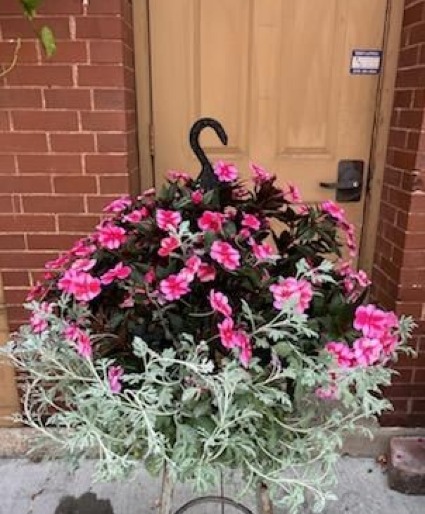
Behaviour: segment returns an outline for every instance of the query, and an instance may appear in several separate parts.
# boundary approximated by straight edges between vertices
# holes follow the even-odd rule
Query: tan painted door
[[[15,376],[13,368],[5,362],[0,362],[0,427],[9,426],[14,426],[14,423],[10,421],[9,417],[13,414],[19,411],[19,402],[18,393],[15,384]],[[0,272],[0,346],[4,344],[9,338],[9,334],[6,313],[6,307],[4,303],[2,278]]]
[[[352,50],[382,49],[387,0],[151,0],[149,4],[155,153],[154,159],[156,183],[160,182],[168,169],[183,169],[197,173],[199,168],[188,146],[188,132],[193,121],[202,116],[212,116],[221,121],[229,135],[229,146],[224,149],[213,134],[205,134],[203,143],[211,160],[222,158],[235,163],[246,171],[250,160],[276,172],[280,180],[298,183],[305,201],[314,202],[335,197],[335,193],[320,187],[320,182],[336,182],[338,161],[345,159],[363,160],[367,171],[375,110],[378,75],[350,75]],[[343,204],[350,218],[360,228],[362,224],[364,193],[360,202]]]

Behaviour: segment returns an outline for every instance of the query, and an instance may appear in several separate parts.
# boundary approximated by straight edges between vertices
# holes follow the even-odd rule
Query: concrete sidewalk
[[[88,462],[76,473],[69,473],[65,465],[58,462],[35,463],[22,459],[0,459],[0,514],[155,514],[161,485],[159,480],[151,479],[142,469],[133,480],[122,483],[104,484],[91,484],[92,463]],[[336,491],[339,501],[328,504],[325,514],[425,514],[425,496],[407,496],[388,490],[385,472],[371,459],[343,457],[338,464],[339,485]],[[193,497],[189,487],[179,486],[176,491],[173,508],[177,508]],[[187,514],[221,514],[221,508],[217,506],[206,507],[199,506],[190,510]],[[254,497],[246,497],[242,502],[256,513]],[[236,514],[236,510],[226,506],[225,514]],[[282,510],[275,509],[275,514],[284,514]],[[308,514],[312,511],[306,507],[303,514]],[[236,484],[230,484],[230,490],[237,488]]]

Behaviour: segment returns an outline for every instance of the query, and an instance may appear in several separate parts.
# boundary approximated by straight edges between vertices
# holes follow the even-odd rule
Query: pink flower
[[[286,302],[295,299],[296,301],[295,311],[302,314],[309,306],[313,295],[313,291],[310,283],[304,279],[298,280],[292,277],[290,277],[279,281],[279,283],[271,285],[269,290],[273,293],[274,301],[273,306],[280,311],[284,306]]]
[[[46,319],[45,319],[38,313],[33,313],[30,319],[30,324],[32,329],[35,334],[39,334],[43,332],[48,327],[48,323]]]
[[[356,362],[359,366],[366,367],[375,364],[379,360],[382,348],[381,342],[377,339],[371,339],[364,337],[356,340],[353,345],[353,351]]]
[[[274,253],[274,249],[273,248],[269,243],[265,243],[259,244],[254,243],[251,245],[255,258],[260,261],[270,259],[275,259],[279,257],[279,256]]]
[[[238,236],[238,237],[244,240],[245,239],[247,239],[251,237],[251,233],[249,229],[247,228],[243,228],[239,231]]]
[[[90,358],[92,355],[92,346],[90,336],[85,332],[81,331],[77,341],[76,340],[77,346],[77,351],[79,355],[85,358]]]
[[[144,207],[140,208],[142,209],[136,210],[135,210],[124,216],[123,217],[123,221],[129,222],[132,223],[138,223],[144,219],[149,216],[149,211]]]
[[[62,254],[55,259],[50,261],[46,262],[44,268],[48,270],[54,270],[62,268],[65,264],[67,264],[70,258],[69,254]]]
[[[286,201],[292,203],[297,203],[301,202],[301,195],[299,190],[298,187],[294,185],[289,183],[288,185],[287,183],[287,190],[283,190],[283,196]]]
[[[222,322],[217,325],[218,326],[219,334],[222,345],[226,348],[233,348],[236,344],[234,337],[234,321],[230,318],[225,318]]]
[[[142,193],[141,197],[137,197],[140,199],[142,197],[147,197],[154,196],[156,192],[155,189],[156,188],[151,188],[146,190]]]
[[[236,168],[233,164],[222,162],[224,161],[218,161],[214,166],[214,172],[220,182],[232,182],[238,178],[238,172]]]
[[[354,328],[361,331],[365,337],[372,337],[372,338],[381,336],[387,328],[388,320],[388,314],[371,304],[364,306],[360,306],[356,309],[354,322],[353,324]]]
[[[116,280],[123,280],[129,277],[132,271],[131,267],[125,265],[121,261],[113,268],[112,268],[103,274],[100,278],[102,285],[109,285]]]
[[[160,291],[168,301],[178,300],[179,299],[190,291],[188,278],[180,273],[178,274],[171,275],[164,279],[160,283]]]
[[[123,197],[117,199],[113,201],[104,208],[103,211],[109,213],[117,213],[122,211],[126,208],[131,205],[131,199],[127,196],[121,196]]]
[[[169,255],[176,249],[180,247],[180,243],[179,239],[173,236],[171,236],[162,239],[160,244],[161,248],[158,251],[158,255],[162,257],[165,257]]]
[[[216,292],[212,289],[209,296],[210,305],[214,311],[222,314],[227,317],[230,317],[232,314],[232,309],[229,304],[229,300],[227,296],[220,292]]]
[[[91,256],[91,255],[95,250],[96,252],[96,246],[90,243],[89,240],[81,239],[77,241],[76,242],[70,251],[71,254],[77,257],[84,258]]]
[[[255,231],[259,230],[261,226],[261,223],[259,219],[255,216],[251,214],[245,214],[244,212],[243,216],[242,223],[241,223],[243,227],[249,228]]]
[[[212,245],[211,250],[211,257],[220,264],[224,267],[229,270],[234,270],[238,268],[240,264],[240,255],[238,251],[229,244],[224,242],[219,241],[215,241]]]
[[[123,244],[124,244],[127,238],[126,231],[121,227],[119,227],[111,223],[106,223],[106,224],[98,226],[97,237],[99,244],[104,248],[111,249],[117,249]]]
[[[134,307],[135,304],[133,296],[129,294],[129,295],[126,296],[119,306],[121,308],[130,308]]]
[[[333,383],[325,387],[320,387],[315,390],[315,396],[320,399],[323,400],[336,400],[340,397],[339,396],[338,388],[336,384]]]
[[[71,268],[76,270],[79,271],[90,271],[95,266],[97,262],[96,259],[94,259],[80,258],[73,262],[71,266]]]
[[[120,366],[111,366],[108,370],[108,381],[111,392],[115,394],[120,393],[122,389],[122,385],[121,380],[124,373],[124,369]]]
[[[252,163],[250,163],[250,167],[252,172],[253,180],[255,184],[262,184],[274,178],[274,177],[263,168],[259,166]]]
[[[181,274],[186,277],[188,282],[192,282],[194,280],[195,276],[197,273],[201,264],[201,260],[198,256],[194,255],[193,256],[188,259],[187,259],[185,267],[181,270]]]
[[[70,269],[64,273],[63,277],[59,280],[58,285],[59,289],[69,294],[73,294],[77,300],[84,301],[90,301],[101,293],[101,283],[99,279],[93,277],[88,273]]]
[[[30,290],[26,298],[26,301],[29,302],[33,301],[36,298],[47,292],[47,290],[44,284],[39,281],[30,289]]]
[[[354,362],[354,355],[351,349],[345,343],[335,342],[330,342],[325,345],[325,350],[333,356],[338,366],[342,368],[349,368],[353,366]]]
[[[222,227],[223,218],[224,218],[223,214],[219,213],[220,212],[205,211],[202,215],[198,220],[198,225],[201,230],[206,231],[217,232],[221,231]]]
[[[322,203],[321,206],[322,211],[330,215],[331,217],[340,222],[344,222],[345,220],[345,210],[340,207],[332,201],[329,200]]]
[[[78,341],[81,336],[83,332],[80,327],[78,327],[77,323],[71,322],[66,325],[66,326],[63,333],[64,333],[65,338],[71,341],[76,342]]]
[[[74,295],[77,300],[83,301],[87,302],[93,299],[99,295],[101,291],[101,283],[99,279],[93,277],[89,274],[84,272],[79,272],[74,283]]]
[[[190,177],[187,173],[179,171],[173,170],[171,170],[167,172],[167,178],[172,181],[176,181],[181,180],[184,182],[190,181]]]
[[[215,267],[211,265],[206,263],[201,263],[197,272],[199,280],[202,282],[207,282],[212,281],[214,280],[216,276],[216,272]]]
[[[244,367],[248,367],[250,361],[252,357],[252,348],[250,340],[248,335],[245,331],[239,330],[234,333],[233,337],[234,345],[240,349],[239,358],[241,362]]]
[[[181,215],[179,212],[168,210],[158,209],[156,213],[156,219],[158,227],[162,230],[167,230],[177,229],[182,220]]]
[[[144,280],[146,283],[147,284],[152,284],[156,279],[156,274],[154,268],[150,268],[145,275]]]
[[[192,202],[196,205],[198,205],[202,203],[203,201],[203,192],[200,190],[195,190],[191,195]]]

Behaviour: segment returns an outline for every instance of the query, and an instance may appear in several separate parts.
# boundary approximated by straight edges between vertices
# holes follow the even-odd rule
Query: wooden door
[[[18,394],[15,383],[15,376],[13,368],[4,361],[0,361],[0,427],[9,426],[17,426],[9,419],[12,414],[19,412],[19,401]],[[2,278],[0,272],[0,346],[8,341],[9,335],[6,311],[6,306],[4,302]]]
[[[223,148],[214,134],[205,134],[203,144],[211,160],[222,159],[233,162],[248,174],[248,162],[253,161],[276,173],[282,182],[293,182],[299,186],[305,201],[316,202],[335,197],[335,192],[321,187],[319,182],[336,182],[339,160],[363,160],[366,176],[370,152],[379,75],[354,75],[350,71],[353,50],[382,49],[387,4],[386,0],[152,0],[149,5],[151,48],[152,108],[155,143],[154,159],[156,183],[160,182],[168,169],[180,169],[197,173],[200,167],[191,153],[188,143],[188,132],[193,121],[202,116],[211,116],[221,121],[229,135],[229,147]],[[359,202],[343,203],[351,221],[361,229],[365,194]]]

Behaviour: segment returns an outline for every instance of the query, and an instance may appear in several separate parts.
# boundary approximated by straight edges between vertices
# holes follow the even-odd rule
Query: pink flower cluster
[[[354,341],[352,347],[343,342],[328,342],[325,348],[333,357],[338,367],[345,369],[358,366],[367,367],[375,364],[383,359],[388,357],[395,349],[399,342],[395,330],[398,326],[398,322],[397,318],[393,312],[385,312],[370,304],[363,306],[359,306],[356,310],[353,325],[355,329],[361,332],[361,336]]]
[[[353,224],[348,223],[345,217],[345,213],[344,209],[340,207],[332,201],[329,200],[322,203],[321,207],[322,211],[326,213],[330,216],[336,221],[337,221],[338,225],[345,234],[346,238],[346,243],[351,257],[355,257],[357,248],[355,238],[355,228]]]
[[[243,366],[247,367],[252,357],[252,345],[248,334],[243,330],[239,329],[235,330],[234,320],[227,316],[222,322],[218,324],[219,335],[222,345],[226,348],[231,349],[235,348],[239,349],[239,359]]]
[[[276,309],[281,310],[287,302],[292,300],[295,301],[295,311],[299,313],[304,313],[308,308],[313,297],[313,290],[311,284],[305,279],[298,279],[291,277],[282,279],[276,284],[270,285],[270,290],[273,295],[274,300],[273,304]]]
[[[64,334],[65,338],[76,345],[78,354],[83,357],[87,358],[91,358],[92,354],[92,344],[90,336],[88,332],[79,327],[76,323],[71,322],[65,327]]]

